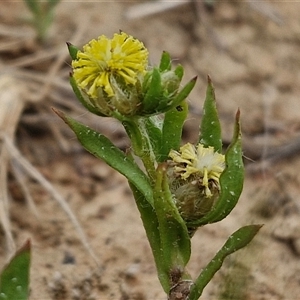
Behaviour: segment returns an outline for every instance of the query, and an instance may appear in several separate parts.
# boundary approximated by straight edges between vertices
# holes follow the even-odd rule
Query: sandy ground
[[[121,127],[113,120],[97,118],[81,109],[68,85],[69,61],[65,42],[69,41],[79,46],[102,34],[110,36],[121,29],[143,41],[149,50],[152,63],[158,63],[162,50],[169,51],[175,63],[181,63],[186,70],[185,81],[198,74],[198,84],[189,99],[191,112],[184,131],[184,139],[191,142],[195,141],[205,93],[206,77],[209,73],[214,83],[223,130],[224,145],[228,144],[231,138],[234,115],[238,107],[241,109],[246,169],[245,188],[239,203],[231,215],[222,222],[199,229],[193,239],[193,253],[189,268],[195,277],[234,230],[246,224],[261,223],[266,224],[250,246],[227,259],[223,268],[206,288],[201,299],[293,300],[300,299],[300,220],[299,177],[300,81],[300,2],[216,2],[212,8],[205,8],[201,1],[147,16],[142,15],[145,9],[137,12],[136,18],[128,19],[143,1],[78,2],[62,1],[58,6],[46,45],[41,46],[34,41],[34,31],[23,22],[30,15],[21,1],[0,1],[0,76],[12,75],[26,91],[26,105],[18,123],[15,141],[20,151],[66,200],[79,221],[98,260],[98,265],[81,243],[78,233],[64,211],[42,185],[23,174],[37,210],[37,216],[27,203],[17,181],[11,164],[8,168],[8,189],[10,196],[10,216],[13,238],[18,247],[28,238],[32,239],[31,300],[71,299],[76,300],[153,300],[166,299],[158,281],[151,253],[137,209],[125,179],[83,150],[72,134],[51,110],[51,106],[57,107],[107,135],[124,151],[129,145]],[[3,230],[0,230],[0,265],[11,255]]]

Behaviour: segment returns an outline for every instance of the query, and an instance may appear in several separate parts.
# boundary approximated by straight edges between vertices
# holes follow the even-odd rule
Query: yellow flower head
[[[206,197],[211,197],[212,195],[210,188],[209,182],[213,182],[215,186],[219,187],[219,178],[225,167],[225,156],[217,152],[215,152],[213,147],[209,147],[205,148],[202,144],[198,144],[196,147],[189,143],[181,147],[179,152],[171,150],[169,154],[175,164],[175,168],[174,169],[175,173],[179,174],[181,178],[185,180],[192,176],[193,179],[197,179],[205,189],[205,193]]]
[[[102,94],[102,89],[109,98],[115,96],[115,90],[119,88],[114,86],[114,82],[122,83],[125,85],[135,85],[138,79],[145,74],[148,63],[148,52],[142,42],[123,32],[114,35],[112,39],[108,39],[106,36],[102,35],[96,40],[94,39],[84,46],[82,51],[78,51],[77,55],[77,59],[72,61],[73,72],[73,76],[78,86],[86,92],[91,98],[96,99]]]

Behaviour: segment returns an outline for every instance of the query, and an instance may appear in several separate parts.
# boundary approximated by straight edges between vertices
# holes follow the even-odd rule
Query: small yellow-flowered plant
[[[77,56],[77,60],[72,60],[73,74],[74,78],[80,88],[85,90],[89,96],[95,99],[99,98],[99,88],[104,90],[108,97],[111,97],[115,95],[115,87],[113,86],[113,82],[122,79],[126,85],[134,85],[140,77],[145,74],[148,63],[148,52],[142,42],[123,32],[118,34],[114,34],[113,38],[109,39],[102,34],[97,40],[93,39],[88,44],[83,47],[83,51],[78,51]]]
[[[198,179],[200,176],[202,186],[205,187],[205,193],[206,197],[211,197],[212,193],[209,186],[209,180],[213,181],[216,186],[219,187],[219,178],[225,167],[225,156],[215,151],[213,147],[209,147],[205,148],[202,144],[198,144],[197,148],[188,142],[187,144],[181,147],[179,152],[172,150],[169,155],[172,159],[176,165],[174,171],[180,175],[182,179],[188,179],[191,175],[195,175]]]
[[[88,110],[96,115],[115,118],[121,122],[131,141],[131,151],[124,153],[105,136],[59,111],[55,111],[70,127],[85,148],[127,178],[137,204],[154,257],[160,282],[169,300],[198,300],[204,288],[220,267],[227,256],[242,248],[250,242],[261,226],[251,225],[243,227],[231,235],[222,248],[194,280],[186,268],[191,255],[191,238],[199,227],[220,221],[226,217],[235,206],[242,191],[244,174],[242,154],[239,110],[236,115],[233,138],[224,156],[221,154],[222,146],[221,127],[217,111],[213,86],[209,77],[198,140],[202,142],[194,146],[189,143],[180,148],[183,126],[188,114],[187,98],[196,83],[196,77],[181,87],[184,70],[180,64],[173,70],[171,57],[168,52],[163,52],[159,66],[148,66],[148,52],[143,43],[122,32],[109,39],[103,35],[84,46],[83,52],[68,42],[68,47],[72,60],[73,73],[70,74],[70,82],[78,99]],[[140,159],[138,164],[135,160],[135,156]]]

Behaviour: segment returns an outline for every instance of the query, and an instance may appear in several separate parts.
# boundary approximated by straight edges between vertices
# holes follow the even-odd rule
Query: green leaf
[[[27,300],[29,292],[29,282],[30,260],[30,240],[28,240],[16,253],[10,261],[4,268],[0,276],[0,299],[13,300]]]
[[[155,113],[160,101],[161,97],[162,90],[161,83],[161,76],[159,70],[155,67],[152,72],[152,76],[149,84],[148,89],[142,103],[142,112],[145,114],[151,114]]]
[[[188,226],[201,226],[206,224],[211,223],[217,222],[225,218],[232,210],[236,205],[241,193],[243,188],[244,176],[244,169],[242,157],[241,132],[240,127],[240,112],[238,111],[236,115],[236,119],[233,137],[233,139],[225,154],[225,159],[226,167],[220,177],[220,183],[221,189],[219,198],[216,203],[208,214],[203,217],[199,220],[193,222],[189,222]]]
[[[186,99],[194,87],[196,83],[197,79],[197,77],[195,77],[189,81],[179,92],[175,98],[172,102],[170,107],[167,109],[174,108],[175,108],[182,103],[182,101]]]
[[[178,150],[180,146],[183,126],[187,116],[188,112],[188,105],[186,101],[183,101],[180,105],[172,109],[165,113],[162,132],[162,140],[161,144],[162,146],[161,150],[161,154],[159,162],[165,161],[168,157],[169,153],[171,149]]]
[[[160,64],[159,67],[159,71],[164,72],[162,71],[167,71],[171,70],[171,58],[169,53],[165,51],[163,51],[161,58]]]
[[[149,204],[144,196],[134,185],[129,183],[138,207],[144,227],[151,247],[156,265],[159,280],[166,294],[169,290],[169,276],[165,271],[165,267],[162,248],[161,245],[158,220],[154,208]]]
[[[206,147],[212,146],[217,151],[221,154],[222,148],[221,127],[216,106],[215,94],[213,86],[210,77],[208,77],[208,83],[205,102],[203,108],[203,114],[200,128],[200,132],[199,143],[203,144]]]
[[[68,116],[59,110],[53,109],[56,114],[63,119],[68,126],[73,130],[77,137],[79,141],[87,151],[88,151],[96,157],[101,159],[107,163],[110,166],[126,177],[130,183],[132,183],[145,197],[149,202],[149,203],[153,205],[153,196],[152,189],[150,185],[147,177],[143,171],[106,137],[102,134],[99,133]]]
[[[196,280],[193,286],[192,286],[188,300],[198,300],[202,293],[205,287],[211,280],[215,274],[221,267],[226,257],[240,249],[246,246],[254,237],[262,226],[263,225],[249,225],[241,228],[232,234],[228,239],[221,249],[203,270]]]
[[[75,94],[77,98],[84,107],[91,112],[95,114],[100,116],[107,117],[107,116],[98,111],[95,107],[91,105],[88,99],[83,96],[79,88],[78,87],[76,82],[73,76],[70,73],[70,83]]]
[[[175,269],[183,270],[190,258],[191,248],[190,239],[186,225],[179,213],[172,198],[172,195],[169,189],[168,181],[166,173],[166,164],[164,163],[158,166],[157,171],[157,179],[154,190],[154,205],[159,225],[159,231],[164,261],[165,273],[168,274]]]
[[[40,14],[41,10],[41,3],[37,0],[24,0],[24,1],[27,6],[31,11],[34,15],[36,15]]]
[[[68,42],[66,43],[68,48],[69,52],[70,55],[72,60],[77,60],[77,54],[79,50],[78,48],[71,44],[71,43]]]
[[[180,80],[181,81],[183,77],[184,73],[184,68],[180,65],[178,65],[175,70],[174,72],[178,77]]]

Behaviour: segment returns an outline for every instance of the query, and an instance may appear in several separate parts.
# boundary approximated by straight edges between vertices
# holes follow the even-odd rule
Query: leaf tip
[[[212,83],[212,81],[210,75],[207,75],[207,80],[209,85],[213,84]]]
[[[67,123],[66,117],[64,113],[61,111],[53,107],[51,107],[51,108],[55,114],[57,114],[61,119]]]
[[[257,230],[258,231],[265,225],[263,224],[256,224]]]
[[[30,251],[31,249],[31,240],[29,239],[28,238],[20,250],[25,251]]]
[[[53,112],[60,116],[62,112],[59,110],[53,107],[50,108],[54,111]]]
[[[19,255],[25,252],[30,252],[31,248],[31,240],[29,239],[28,238],[21,248],[17,250],[15,255],[14,256],[14,257]]]
[[[240,119],[240,113],[241,115],[239,107],[236,113],[236,120],[239,121]]]

